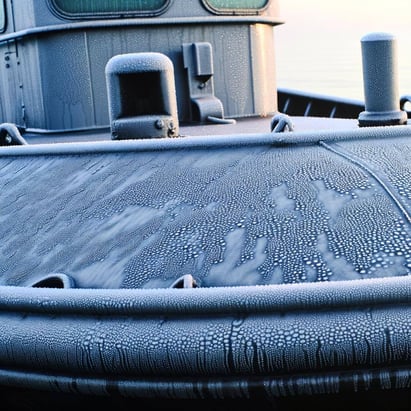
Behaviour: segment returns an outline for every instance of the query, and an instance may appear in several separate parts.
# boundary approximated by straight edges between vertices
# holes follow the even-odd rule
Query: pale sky
[[[411,94],[411,0],[279,0],[280,16],[285,23],[274,28],[277,53],[277,75],[279,86],[293,87],[306,87],[306,80],[310,81],[309,88],[313,91],[317,90],[322,93],[332,90],[335,94],[358,98],[362,98],[361,38],[371,32],[389,32],[397,38],[398,60],[401,87],[400,94]]]
[[[361,23],[364,31],[393,31],[398,25],[402,26],[407,25],[409,28],[409,35],[411,35],[410,21],[411,21],[411,0],[302,0],[279,0],[281,14],[288,25],[308,24],[322,24],[328,29],[335,31],[343,29],[349,29],[350,25],[355,26]]]

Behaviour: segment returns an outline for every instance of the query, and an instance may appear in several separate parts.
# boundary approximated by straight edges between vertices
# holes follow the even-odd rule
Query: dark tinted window
[[[155,15],[162,11],[168,4],[170,0],[51,0],[53,6],[59,13],[69,17],[89,17],[105,15],[121,15],[125,14],[144,15]]]
[[[209,8],[218,12],[237,12],[235,11],[253,12],[257,11],[263,8],[268,4],[269,0],[203,0],[204,4]]]
[[[5,30],[6,26],[6,16],[5,9],[4,0],[0,0],[0,32],[2,32]]]

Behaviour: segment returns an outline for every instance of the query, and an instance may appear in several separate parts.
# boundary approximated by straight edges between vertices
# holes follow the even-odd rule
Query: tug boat
[[[362,38],[365,102],[310,94],[276,87],[275,26],[283,24],[277,0],[115,0],[108,2],[93,0],[5,0],[0,3],[0,46],[4,57],[0,72],[0,177],[1,181],[0,304],[0,391],[5,409],[51,409],[84,405],[109,406],[116,409],[155,408],[233,409],[242,406],[290,410],[312,405],[342,410],[364,401],[367,406],[408,409],[411,388],[411,133],[406,106],[410,96],[400,96],[397,85],[395,37],[387,33],[371,33]]]

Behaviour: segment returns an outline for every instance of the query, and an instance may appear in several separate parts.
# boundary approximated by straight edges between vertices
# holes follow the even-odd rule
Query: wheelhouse
[[[282,22],[279,18],[278,3],[274,0],[202,0],[190,1],[190,8],[185,0],[117,1],[22,0],[18,2],[6,0],[0,4],[0,28],[4,29],[0,37],[0,49],[3,55],[3,63],[0,70],[0,121],[15,124],[20,128],[30,132],[50,132],[107,128],[110,124],[105,68],[112,56],[150,51],[165,54],[173,63],[178,117],[179,122],[202,122],[210,115],[233,117],[269,116],[277,111],[277,103],[273,28]],[[144,80],[131,82],[128,86],[150,93],[150,84]]]

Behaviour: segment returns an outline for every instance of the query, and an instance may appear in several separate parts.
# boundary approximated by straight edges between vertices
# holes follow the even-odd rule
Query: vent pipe
[[[167,56],[160,53],[148,52],[146,53],[132,53],[113,56],[108,62],[105,69],[107,86],[110,121],[112,139],[134,139],[172,137],[178,136],[179,129],[178,122],[176,96],[173,64]]]

